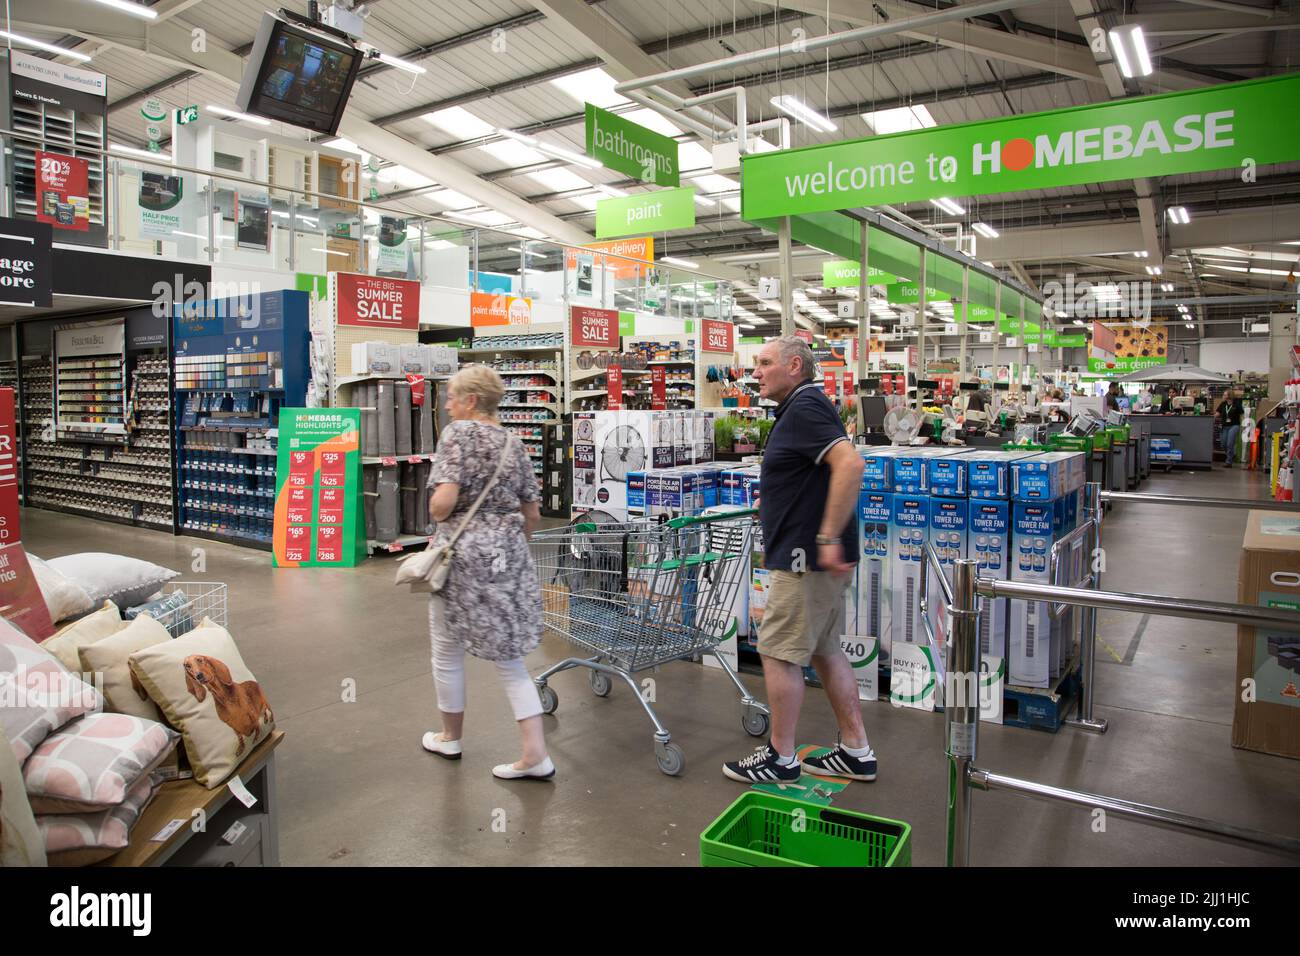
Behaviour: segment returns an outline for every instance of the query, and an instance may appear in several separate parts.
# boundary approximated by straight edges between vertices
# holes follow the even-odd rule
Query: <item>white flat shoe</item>
[[[459,760],[462,756],[462,746],[460,740],[450,741],[441,739],[440,735],[433,732],[427,732],[422,739],[422,745],[425,750],[451,760]]]
[[[520,771],[509,763],[495,766],[492,772],[495,777],[503,779],[517,779],[521,778],[548,779],[555,775],[556,769],[549,756],[540,763]]]

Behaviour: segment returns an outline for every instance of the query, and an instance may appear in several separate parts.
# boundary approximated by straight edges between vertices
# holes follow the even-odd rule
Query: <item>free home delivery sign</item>
[[[1286,76],[968,124],[934,128],[795,150],[745,156],[742,161],[742,217],[752,221],[804,213],[950,197],[976,196],[1300,160],[1300,123],[1294,122],[1294,104],[1300,100],[1300,73]]]

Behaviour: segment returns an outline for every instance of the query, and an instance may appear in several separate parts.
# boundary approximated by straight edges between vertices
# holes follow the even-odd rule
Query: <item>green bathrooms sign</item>
[[[832,260],[823,264],[823,286],[830,289],[841,288],[858,288],[860,284],[860,264],[851,260]],[[896,282],[898,277],[868,265],[868,276],[869,284],[887,284]]]
[[[662,186],[675,187],[680,183],[679,148],[676,140],[634,123],[616,114],[587,103],[585,107],[586,129],[586,153],[610,168],[640,180]]]
[[[1291,119],[1300,96],[1300,73],[1283,76],[967,124],[961,124],[742,157],[742,218],[751,221],[808,213],[927,200],[942,197],[968,197],[1232,168],[1254,171],[1255,166],[1300,160],[1300,124]]]
[[[682,187],[601,200],[596,203],[596,238],[602,239],[692,227],[695,223],[694,187]]]

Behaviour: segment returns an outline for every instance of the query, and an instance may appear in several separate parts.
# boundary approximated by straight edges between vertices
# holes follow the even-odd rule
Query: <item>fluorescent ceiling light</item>
[[[919,105],[862,113],[861,117],[874,134],[881,135],[933,127],[937,124],[925,105]]]
[[[128,2],[128,0],[92,0],[102,5],[146,19],[152,20],[158,17],[157,11],[136,3]]]
[[[972,229],[980,235],[990,239],[994,239],[999,237],[999,233],[992,227],[982,222],[977,222],[972,225]]]
[[[691,269],[699,269],[699,264],[692,261],[670,256],[660,256],[659,261],[665,263]]]
[[[1189,224],[1190,218],[1187,209],[1181,206],[1176,207],[1171,207],[1166,211],[1171,222],[1175,224]]]
[[[1077,326],[1085,326],[1086,324],[1084,320],[1078,319],[1074,319],[1073,324]]]
[[[464,194],[448,189],[444,189],[428,193],[421,197],[445,208],[467,208],[477,205],[476,201]]]
[[[69,57],[80,62],[89,62],[91,57],[73,50],[66,49],[61,47],[5,30],[0,30],[0,38],[7,39],[14,43]]]
[[[1175,287],[1173,283],[1161,283],[1161,291],[1166,293],[1174,291]]]
[[[960,205],[950,198],[944,197],[930,200],[931,204],[952,215],[957,216],[963,215],[965,211]]]
[[[269,119],[214,105],[208,105],[206,108],[209,112],[226,117],[256,124],[262,126],[270,126],[271,122]]]
[[[1146,266],[1145,269],[1148,275],[1157,276],[1162,274],[1162,268],[1158,266]]]
[[[742,330],[752,330],[756,327],[751,324],[741,324],[737,323],[736,327]]]
[[[382,168],[377,174],[378,181],[411,189],[422,188],[434,185],[433,180],[406,167],[396,164]]]
[[[514,139],[507,139],[502,141],[483,144],[477,148],[490,154],[508,167],[517,167],[537,164],[546,161],[546,157],[540,152]]]
[[[379,61],[385,64],[401,71],[416,75],[426,74],[427,69],[417,64],[407,61],[395,56],[381,52],[378,56]]]
[[[1115,60],[1124,78],[1144,77],[1153,74],[1153,67],[1145,38],[1140,25],[1131,24],[1109,30],[1110,43]]]
[[[490,227],[504,225],[515,221],[512,217],[494,210],[486,210],[474,212],[450,212],[443,214],[450,218],[459,219]]]
[[[154,153],[144,149],[140,149],[117,143],[110,143],[109,147],[110,151],[135,156],[167,162],[170,162],[172,158],[169,154],[159,153]]]
[[[512,230],[512,234],[529,239],[543,239],[547,238],[545,233],[532,227],[524,227]]]
[[[590,189],[592,184],[569,169],[557,167],[528,173],[528,177],[555,192],[566,192],[579,189]]]
[[[512,246],[507,249],[513,252],[525,252],[528,256],[536,258],[547,258],[549,253],[534,250],[530,248],[526,250],[520,246]]]
[[[311,251],[320,252],[328,255],[345,256],[349,256],[348,252],[336,250],[331,250],[321,247],[315,247],[311,249]]]
[[[1149,257],[1149,252],[1145,251],[1136,251],[1132,253],[1135,258],[1144,259]]]
[[[562,147],[555,146],[542,141],[535,137],[523,134],[503,128],[498,128],[497,132],[501,135],[552,156],[563,159],[573,163],[591,168],[603,168],[603,164],[593,158]]]
[[[613,90],[618,81],[601,68],[597,67],[550,80],[551,85],[564,92],[580,104],[589,102],[598,107],[608,109],[629,103],[631,101]]]
[[[496,131],[493,126],[461,107],[455,106],[422,115],[423,119],[443,131],[464,140],[475,139],[491,135]]]
[[[300,214],[296,217],[296,221],[304,222],[316,227],[319,223],[318,219]],[[286,219],[290,218],[290,213],[286,211],[272,210],[272,216]]]
[[[838,130],[838,126],[827,117],[813,109],[801,101],[798,97],[786,94],[772,97],[770,101],[774,107],[815,130],[828,133]]]

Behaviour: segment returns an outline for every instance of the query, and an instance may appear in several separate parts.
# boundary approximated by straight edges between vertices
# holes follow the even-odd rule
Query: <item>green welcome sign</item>
[[[634,123],[588,102],[585,106],[586,132],[586,153],[609,167],[640,180],[662,186],[675,187],[680,184],[679,147],[676,140]]]
[[[967,197],[1259,165],[1300,160],[1300,123],[1294,121],[1295,104],[1300,102],[1300,73],[1283,76],[967,124],[953,125],[785,151],[747,155],[742,160],[742,218],[752,221],[815,212],[928,200],[941,197]]]
[[[823,264],[823,286],[827,288],[858,288],[860,284],[860,264],[850,260],[832,260]],[[887,284],[897,282],[899,277],[868,265],[868,284]]]
[[[652,232],[661,232],[695,226],[695,188],[683,187],[601,200],[596,203],[596,238],[603,239]]]

